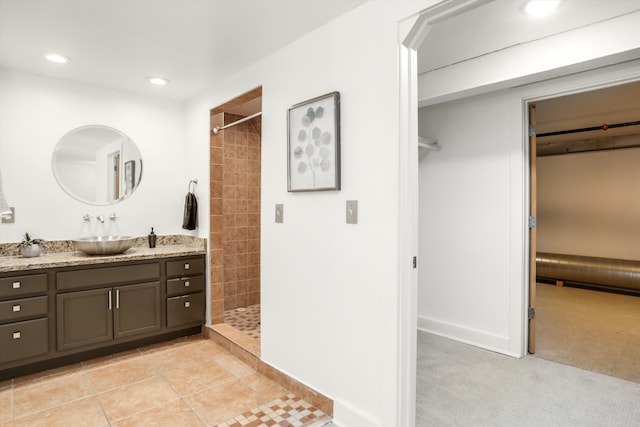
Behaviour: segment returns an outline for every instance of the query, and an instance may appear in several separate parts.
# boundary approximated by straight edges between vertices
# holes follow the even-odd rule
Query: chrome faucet
[[[99,215],[95,218],[98,220],[102,223],[104,223],[104,219],[103,215]]]

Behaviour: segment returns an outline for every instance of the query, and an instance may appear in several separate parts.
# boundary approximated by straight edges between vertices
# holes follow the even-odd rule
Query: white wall
[[[543,157],[538,158],[538,233],[537,237],[538,251],[545,252],[623,259],[640,260],[640,245],[637,237],[640,212],[640,194],[637,189],[640,182],[640,149],[631,149],[582,153]]]
[[[16,208],[16,223],[0,225],[0,242],[17,242],[25,231],[48,240],[69,239],[90,233],[117,232],[130,235],[146,235],[152,225],[158,234],[181,234],[183,200],[189,182],[185,179],[184,146],[184,115],[182,104],[97,87],[3,70],[0,73],[0,162],[4,191],[10,205]],[[141,151],[144,161],[144,169],[141,184],[131,197],[113,206],[92,206],[73,199],[59,187],[53,175],[51,161],[53,150],[60,138],[72,129],[89,124],[101,124],[117,128],[129,136]],[[82,221],[83,214],[107,216],[115,212],[120,217],[115,223],[106,219],[104,226],[93,221],[90,225]]]
[[[511,187],[523,185],[522,140],[520,133],[520,100],[506,92],[452,102],[420,110],[420,134],[436,138],[442,147],[442,151],[429,153],[419,164],[420,221],[419,226],[419,328],[434,332],[502,352],[517,355],[519,343],[511,343],[509,310],[512,284],[510,273],[520,263],[511,256],[523,253],[523,247],[512,247],[512,233],[522,233],[518,228],[512,228],[513,216],[522,216],[522,206],[512,206]],[[521,154],[512,158],[512,152]]]
[[[635,61],[562,78],[459,100],[420,109],[420,135],[437,138],[443,150],[430,153],[419,164],[420,221],[419,242],[419,285],[418,324],[421,329],[514,356],[524,356],[526,335],[524,318],[528,287],[528,169],[525,103],[529,100],[543,99],[556,95],[640,79],[640,61]]]
[[[208,171],[209,110],[255,87],[262,85],[262,228],[261,241],[262,325],[261,356],[263,360],[334,399],[336,424],[347,426],[393,426],[396,418],[397,306],[397,264],[399,175],[397,41],[398,21],[429,5],[429,1],[413,2],[376,1],[368,3],[333,21],[213,88],[188,107],[188,152],[197,177],[207,177]],[[287,193],[287,108],[295,103],[334,91],[341,92],[342,190],[337,192]],[[345,225],[345,200],[359,201],[359,225]],[[274,224],[275,203],[284,203],[284,224]]]

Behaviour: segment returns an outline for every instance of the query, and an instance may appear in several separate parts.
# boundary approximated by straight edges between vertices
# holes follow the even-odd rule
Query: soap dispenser
[[[157,237],[153,230],[153,226],[151,229],[151,231],[148,236],[149,247],[151,248],[155,248],[156,246],[156,239]]]

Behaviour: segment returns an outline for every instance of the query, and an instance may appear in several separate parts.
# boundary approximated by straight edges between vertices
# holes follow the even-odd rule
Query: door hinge
[[[537,224],[537,220],[536,217],[532,216],[529,216],[528,223],[529,228],[535,228]]]
[[[528,310],[528,320],[536,319],[535,318],[535,308],[533,307],[529,307]]]
[[[529,125],[529,136],[532,137],[536,135],[536,127],[533,125]]]
[[[413,258],[412,265],[413,263],[413,268],[416,268],[417,266],[417,256],[414,256]]]

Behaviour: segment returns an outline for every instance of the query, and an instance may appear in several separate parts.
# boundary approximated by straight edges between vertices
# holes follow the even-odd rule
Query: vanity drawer
[[[158,280],[160,276],[160,263],[149,263],[147,264],[142,264],[86,269],[60,272],[56,273],[57,285],[57,289],[62,290],[96,287],[100,286]]]
[[[0,278],[0,298],[7,298],[18,297],[31,294],[46,293],[47,291],[47,274],[39,274],[35,275],[16,276]]]
[[[192,275],[203,274],[205,271],[205,265],[203,257],[195,257],[197,258],[192,258],[173,261],[167,261],[166,266],[166,272],[168,277],[179,277],[183,276]]]
[[[168,298],[167,299],[167,327],[170,328],[180,326],[184,326],[192,324],[200,324],[204,323],[205,305],[204,292],[200,292],[198,293]]]
[[[15,321],[27,318],[41,316],[46,316],[48,312],[48,296],[39,296],[41,297],[26,298],[0,302],[0,323],[8,321]]]
[[[28,358],[48,353],[48,319],[44,318],[8,324],[0,326],[0,357],[0,364],[7,362]]]
[[[205,285],[204,275],[198,275],[200,276],[187,277],[172,279],[167,280],[167,296],[173,296],[204,291]]]

